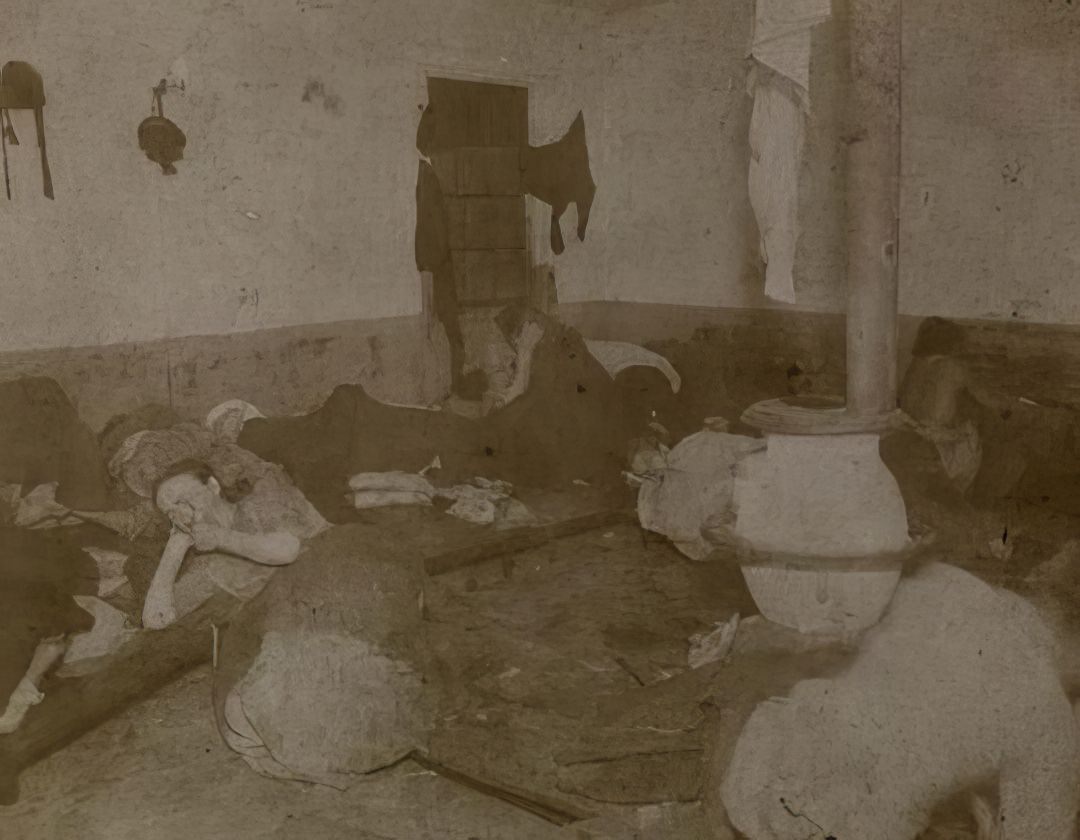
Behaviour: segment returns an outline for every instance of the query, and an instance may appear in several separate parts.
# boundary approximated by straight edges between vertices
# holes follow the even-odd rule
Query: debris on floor
[[[496,515],[495,503],[488,498],[464,495],[456,497],[452,505],[448,509],[446,513],[477,525],[486,525],[494,523]]]
[[[688,663],[691,668],[698,668],[711,662],[722,660],[731,650],[735,640],[740,618],[736,612],[732,618],[725,622],[718,622],[712,632],[692,635],[689,640],[690,646],[688,657]]]
[[[639,438],[631,441],[629,462],[630,468],[630,475],[640,478],[650,477],[659,480],[659,476],[668,465],[670,450],[665,444],[655,438]]]
[[[448,488],[436,490],[438,497],[454,501],[446,513],[479,525],[495,524],[497,528],[523,527],[538,524],[538,519],[522,502],[512,497],[513,487],[507,482],[476,477],[471,484],[461,484]]]
[[[448,501],[447,514],[477,525],[494,525],[498,528],[522,527],[538,524],[539,520],[521,501],[512,497],[513,487],[509,482],[475,477],[468,482],[438,488],[423,475],[429,470],[437,468],[438,458],[418,474],[399,471],[357,474],[348,481],[356,509],[368,509],[401,505],[431,506],[436,498]]]

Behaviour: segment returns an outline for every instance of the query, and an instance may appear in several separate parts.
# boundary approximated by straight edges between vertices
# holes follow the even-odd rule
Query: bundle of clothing
[[[224,630],[213,679],[217,723],[225,741],[257,771],[271,777],[303,780],[342,788],[352,776],[380,769],[425,746],[433,723],[434,699],[426,682],[427,648],[423,614],[423,547],[435,548],[440,533],[452,534],[469,526],[426,509],[374,511],[374,521],[331,528],[308,541],[296,563],[282,569]],[[404,512],[408,537],[391,523]]]
[[[956,491],[978,506],[992,506],[1008,499],[1020,499],[1070,514],[1080,513],[1080,415],[1075,407],[1033,399],[1009,389],[1007,378],[1017,379],[1023,370],[972,351],[963,326],[940,318],[927,318],[920,327],[913,350],[913,358],[900,389],[900,406],[911,420],[913,429],[936,448],[941,465]],[[977,371],[978,366],[997,365],[1007,386],[999,387]]]

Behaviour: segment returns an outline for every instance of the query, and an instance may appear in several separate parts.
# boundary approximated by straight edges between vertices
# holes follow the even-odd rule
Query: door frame
[[[518,76],[496,74],[474,66],[417,63],[417,86],[421,93],[420,98],[425,108],[427,104],[428,78],[433,77],[465,82],[474,82],[523,88],[531,93],[536,87],[556,80],[555,74],[535,73]],[[525,245],[527,266],[526,281],[529,298],[533,295],[533,284],[538,255],[547,253],[549,249],[545,248],[537,236],[543,236],[551,212],[546,205],[526,193],[525,197],[526,213]],[[530,101],[528,116],[529,141],[536,135],[538,128]],[[419,108],[415,116],[417,128],[419,126],[420,112]],[[428,302],[422,299],[425,307]]]

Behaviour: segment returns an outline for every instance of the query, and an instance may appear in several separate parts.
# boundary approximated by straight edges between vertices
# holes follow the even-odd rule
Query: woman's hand
[[[151,630],[163,629],[176,621],[177,617],[175,608],[171,601],[166,603],[157,603],[144,607],[143,618],[143,625],[145,629],[153,629]]]
[[[185,551],[194,545],[194,541],[189,531],[178,526],[174,525],[171,530],[167,548],[171,546],[177,551],[181,550]]]
[[[195,549],[200,552],[210,552],[220,550],[227,538],[227,530],[215,525],[203,523],[196,523],[191,529],[190,533]]]

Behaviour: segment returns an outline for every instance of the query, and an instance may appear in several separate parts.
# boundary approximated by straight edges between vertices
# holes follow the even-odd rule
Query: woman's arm
[[[175,608],[173,602],[173,586],[187,552],[194,543],[193,538],[185,532],[174,529],[164,549],[144,603],[143,622],[144,627],[152,629],[160,629],[172,623],[175,619]]]
[[[260,534],[251,534],[232,530],[197,525],[192,531],[196,548],[200,551],[219,551],[231,554],[265,565],[287,565],[293,562],[298,555],[301,547],[300,540],[292,534],[283,531]]]

